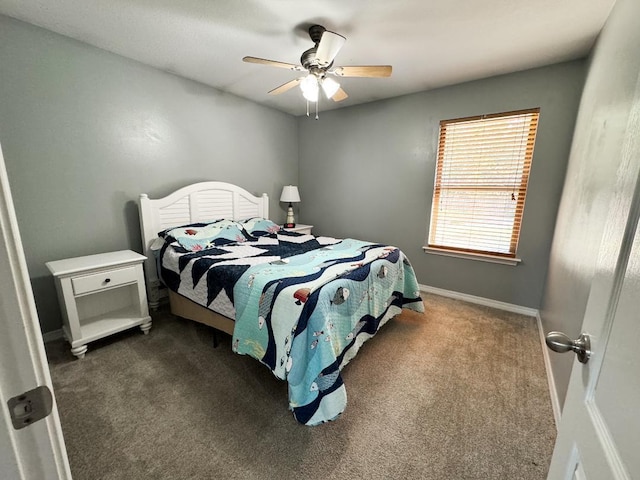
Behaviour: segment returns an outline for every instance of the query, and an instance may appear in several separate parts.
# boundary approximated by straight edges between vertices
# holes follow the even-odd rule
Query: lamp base
[[[285,224],[285,228],[291,228],[295,227],[295,221],[292,203],[289,203],[286,220],[284,226]]]

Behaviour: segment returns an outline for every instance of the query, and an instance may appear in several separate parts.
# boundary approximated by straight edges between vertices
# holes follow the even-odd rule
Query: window
[[[540,109],[528,110],[441,121],[433,200],[427,251],[497,257],[515,260],[521,225]]]

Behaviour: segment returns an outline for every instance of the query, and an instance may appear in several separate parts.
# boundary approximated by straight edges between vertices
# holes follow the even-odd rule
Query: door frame
[[[0,231],[2,235],[0,242],[0,273],[3,279],[3,286],[0,290],[0,379],[0,446],[0,476],[22,480],[61,479],[71,479],[69,464],[38,317],[11,194],[2,151],[0,145]],[[47,386],[54,396],[51,414],[27,427],[18,430],[14,429],[7,403],[9,399],[39,386]]]

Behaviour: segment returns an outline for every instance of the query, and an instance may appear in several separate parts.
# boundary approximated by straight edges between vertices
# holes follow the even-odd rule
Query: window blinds
[[[528,110],[441,121],[433,202],[428,246],[432,248],[502,256],[514,258],[519,238],[539,116],[539,109]]]

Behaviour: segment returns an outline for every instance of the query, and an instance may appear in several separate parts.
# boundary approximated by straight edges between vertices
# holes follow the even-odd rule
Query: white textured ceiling
[[[392,78],[345,78],[339,80],[350,98],[338,104],[327,101],[321,102],[321,110],[357,104],[583,57],[589,52],[613,5],[614,0],[209,0],[0,0],[0,13],[22,20],[118,54],[295,115],[305,113],[305,103],[298,88],[277,96],[266,95],[269,90],[298,76],[297,72],[242,62],[242,57],[247,55],[298,64],[301,53],[314,45],[307,34],[308,25],[317,23],[348,38],[335,61],[335,65],[389,64],[393,66]]]

